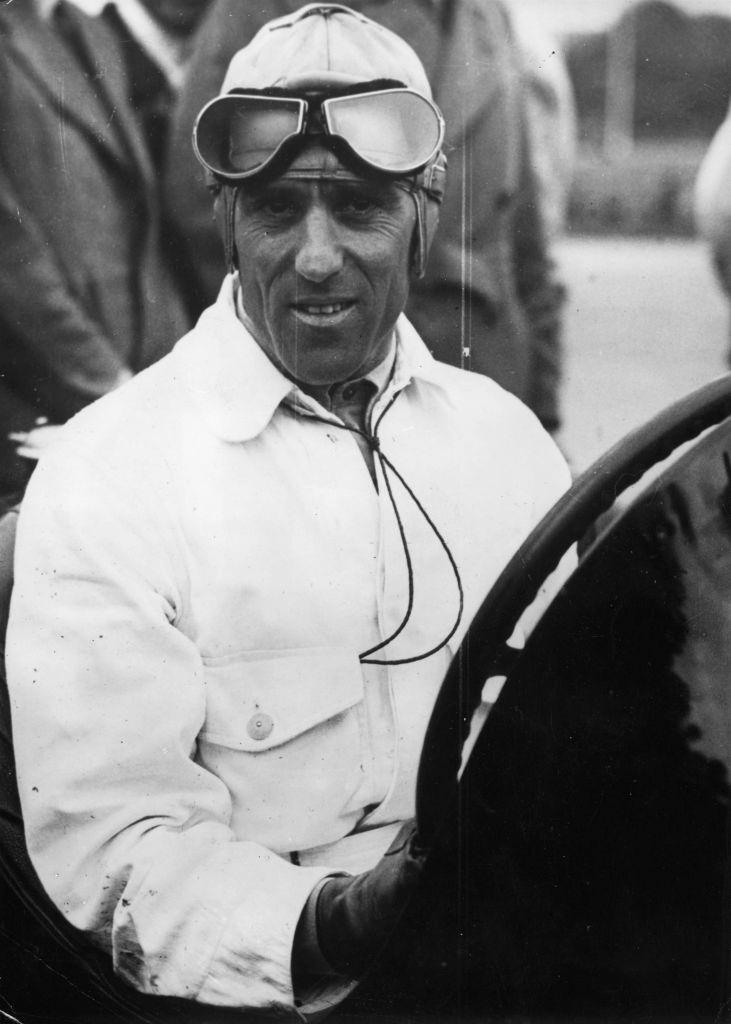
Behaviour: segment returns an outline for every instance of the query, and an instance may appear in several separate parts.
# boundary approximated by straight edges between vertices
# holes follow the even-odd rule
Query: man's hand
[[[16,451],[18,455],[36,462],[42,455],[58,438],[63,428],[59,425],[48,424],[44,418],[39,418],[36,422],[36,426],[29,431],[8,433],[8,438],[17,445]]]
[[[334,973],[353,978],[362,975],[395,927],[420,879],[427,852],[420,844],[414,820],[403,825],[392,844],[381,859],[372,869],[357,876],[337,876],[329,878],[314,892],[305,914],[314,912],[319,952]]]

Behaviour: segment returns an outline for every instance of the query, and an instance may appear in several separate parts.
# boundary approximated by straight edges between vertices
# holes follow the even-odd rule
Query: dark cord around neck
[[[395,394],[379,416],[371,433],[349,424],[332,422],[317,415],[313,416],[322,422],[347,430],[364,438],[380,465],[389,500],[394,513],[405,557],[408,581],[407,607],[399,625],[386,639],[359,654],[359,661],[364,664],[387,665],[398,665],[414,663],[428,658],[446,646],[457,630],[462,618],[464,606],[464,597],[462,581],[455,559],[445,539],[412,489],[392,462],[382,451],[378,432],[381,422],[397,397]],[[413,609],[415,589],[413,563],[403,523],[392,488],[391,475],[396,478],[409,496],[434,534],[445,553],[455,577],[459,596],[459,605],[455,621],[446,636],[437,644],[425,652],[411,657],[396,659],[378,659],[371,656],[389,646],[403,631],[410,620]]]

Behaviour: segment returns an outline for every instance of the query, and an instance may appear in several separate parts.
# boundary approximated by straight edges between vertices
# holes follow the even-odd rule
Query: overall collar
[[[282,402],[288,400],[320,414],[331,415],[278,370],[259,346],[237,315],[235,296],[236,275],[227,275],[216,302],[203,313],[195,328],[177,344],[172,358],[180,364],[186,387],[212,432],[222,440],[233,442],[252,440],[263,431]],[[403,313],[395,326],[395,366],[387,389],[388,393],[403,390],[414,378],[442,386],[440,368]]]

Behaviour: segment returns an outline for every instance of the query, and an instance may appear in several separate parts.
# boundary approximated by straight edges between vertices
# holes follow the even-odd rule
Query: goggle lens
[[[304,100],[261,96],[232,95],[219,98],[203,110],[194,133],[194,146],[199,157],[208,169],[225,177],[247,177],[258,172],[276,156],[284,142],[302,131],[306,106]]]
[[[443,133],[441,119],[433,105],[424,97],[412,91],[393,91],[345,96],[325,100],[322,106],[330,133],[343,138],[360,158],[377,169],[390,173],[409,173],[421,168],[435,156],[441,144]]]

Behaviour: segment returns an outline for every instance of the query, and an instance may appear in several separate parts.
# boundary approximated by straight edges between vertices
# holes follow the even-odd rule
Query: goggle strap
[[[447,166],[447,161],[443,152],[440,152],[435,160],[421,172],[419,184],[429,196],[438,202],[442,201],[444,192]]]

